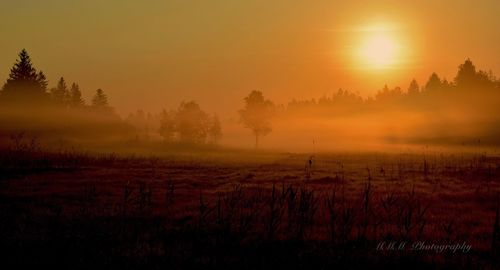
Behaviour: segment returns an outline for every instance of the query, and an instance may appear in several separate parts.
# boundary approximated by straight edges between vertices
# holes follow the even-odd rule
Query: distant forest
[[[328,96],[323,96],[318,99],[302,100],[294,99],[286,104],[277,104],[265,99],[261,91],[252,91],[245,99],[246,108],[254,106],[253,112],[242,115],[243,111],[239,111],[240,120],[244,127],[249,128],[255,137],[257,146],[259,137],[270,133],[272,129],[272,122],[289,123],[289,126],[297,123],[312,122],[321,119],[335,123],[338,118],[356,119],[365,121],[351,121],[351,126],[343,128],[352,128],[375,120],[387,122],[394,126],[408,126],[410,122],[415,121],[413,116],[418,114],[424,123],[415,123],[413,127],[409,129],[413,134],[404,134],[403,142],[416,143],[451,143],[462,144],[479,141],[482,137],[484,144],[500,144],[500,82],[491,71],[477,70],[471,59],[466,59],[464,63],[458,66],[458,71],[452,82],[441,78],[434,72],[422,86],[413,78],[405,90],[400,87],[390,88],[386,85],[372,97],[362,97],[359,93],[341,89]],[[134,125],[144,138],[162,134],[157,132],[165,122],[163,119],[170,119],[165,111],[158,113],[147,113],[142,110],[136,112],[129,115],[126,121]],[[402,134],[386,134],[386,139],[390,141]],[[250,122],[244,120],[250,118]]]
[[[5,141],[12,134],[19,132],[31,132],[40,137],[56,139],[60,141],[90,141],[94,140],[111,141],[118,139],[132,141],[162,141],[166,143],[205,144],[217,145],[222,137],[222,125],[217,115],[206,113],[196,101],[182,102],[177,109],[164,110],[155,113],[139,110],[122,119],[109,103],[108,97],[104,90],[96,89],[90,102],[85,101],[78,83],[74,82],[70,84],[61,77],[55,86],[49,88],[49,83],[43,72],[35,69],[27,51],[22,49],[0,93],[0,107],[1,139]],[[266,99],[261,91],[252,91],[244,100],[244,108],[238,112],[241,125],[253,132],[256,147],[260,137],[270,133],[272,129],[272,122],[307,118],[316,119],[321,118],[332,119],[365,115],[383,115],[385,120],[397,116],[402,122],[409,113],[429,114],[429,129],[444,123],[434,120],[445,115],[463,115],[463,118],[442,120],[453,127],[457,125],[478,125],[472,130],[480,137],[486,138],[492,143],[499,143],[500,127],[499,109],[500,99],[500,81],[490,72],[478,70],[468,58],[463,64],[459,65],[457,74],[452,82],[441,78],[434,72],[423,86],[413,79],[405,90],[399,87],[390,88],[386,85],[372,97],[363,98],[359,93],[341,89],[329,96],[308,100],[294,100],[284,105],[277,105]]]
[[[42,71],[37,71],[34,67],[27,51],[23,49],[10,71],[9,77],[3,86],[0,93],[0,115],[1,127],[4,141],[7,134],[14,134],[18,132],[29,132],[38,137],[49,138],[57,138],[58,142],[75,140],[80,141],[112,141],[117,139],[135,141],[150,139],[141,135],[149,133],[149,126],[140,124],[147,116],[140,111],[124,120],[120,118],[108,101],[108,97],[102,89],[97,89],[89,104],[84,100],[79,85],[73,82],[70,87],[62,76],[55,87],[48,88],[48,80]],[[199,104],[193,101],[181,103],[177,110],[162,111],[152,132],[161,136],[165,142],[175,142],[191,144],[217,144],[222,134],[220,122],[216,115],[209,115],[200,108]]]
[[[399,107],[404,106],[410,109],[427,109],[436,106],[444,106],[446,102],[462,97],[471,97],[475,100],[483,98],[481,96],[500,95],[500,82],[491,71],[476,70],[475,66],[469,58],[463,64],[459,65],[457,74],[453,81],[442,79],[436,73],[432,73],[425,84],[422,87],[414,78],[405,90],[400,87],[389,88],[386,84],[382,89],[378,90],[374,97],[364,98],[355,92],[340,89],[331,96],[324,96],[318,99],[306,100],[299,101],[295,100],[290,101],[285,109],[288,111],[293,111],[305,109],[316,109],[328,114],[339,114],[357,112],[367,110],[385,110],[392,107]]]

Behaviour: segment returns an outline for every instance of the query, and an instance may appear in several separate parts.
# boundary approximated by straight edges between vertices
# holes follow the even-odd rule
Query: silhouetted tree
[[[11,101],[39,102],[41,100],[46,98],[47,82],[46,78],[43,72],[37,72],[33,66],[29,54],[24,48],[19,54],[19,58],[11,69],[10,72],[9,77],[4,85],[2,89],[2,97]]]
[[[414,79],[413,79],[410,84],[407,91],[408,95],[417,95],[419,92],[419,86],[416,80]]]
[[[239,111],[241,123],[247,128],[251,130],[255,137],[255,147],[258,148],[259,138],[260,136],[264,136],[270,133],[272,129],[271,128],[270,119],[274,113],[274,106],[272,102],[264,99],[262,92],[253,90],[248,96],[244,98],[245,103],[245,107]]]
[[[459,66],[459,69],[455,78],[455,83],[458,88],[463,89],[489,90],[496,88],[495,81],[496,79],[492,72],[487,72],[481,70],[477,71],[471,60],[467,59],[464,63]]]
[[[105,109],[109,108],[107,96],[106,95],[102,89],[97,89],[95,94],[93,98],[92,99],[92,107],[99,109]]]
[[[211,116],[210,123],[208,129],[208,134],[210,143],[215,144],[217,144],[220,139],[222,136],[222,130],[220,122],[218,116],[214,114],[212,118]]]
[[[427,82],[425,86],[425,90],[428,91],[434,91],[439,89],[442,87],[442,83],[438,75],[434,72],[435,73],[432,73]]]
[[[41,92],[43,92],[44,96],[46,94],[48,85],[48,82],[45,75],[42,71],[39,71],[37,75],[37,81],[39,85]]]
[[[179,135],[180,142],[195,143],[205,143],[207,135],[208,117],[206,113],[202,111],[199,105],[193,101],[188,102],[182,102],[176,113],[175,117],[175,121],[176,129]]]
[[[375,96],[376,101],[387,102],[391,102],[395,101],[403,96],[403,95],[402,91],[400,87],[395,87],[394,89],[390,90],[387,85],[384,85],[383,89],[378,91]]]
[[[459,87],[469,87],[473,85],[477,80],[477,76],[476,69],[471,60],[470,59],[466,59],[466,60],[463,64],[459,65],[457,74],[455,78],[455,84]]]
[[[70,93],[69,105],[74,108],[84,106],[84,101],[82,98],[82,94],[80,90],[79,85],[75,83],[74,82],[71,86]]]
[[[175,117],[175,113],[173,112],[168,112],[165,110],[163,110],[160,116],[160,127],[159,132],[162,137],[163,137],[165,142],[171,142],[174,140],[176,129]]]
[[[56,87],[51,89],[50,93],[54,102],[59,105],[64,105],[64,106],[68,105],[68,102],[70,98],[70,94],[65,81],[63,77],[61,77]]]
[[[390,97],[390,91],[387,85],[383,85],[385,86],[382,89],[382,90],[377,91],[376,96],[375,94],[375,98],[378,102],[379,101],[386,99]]]
[[[444,77],[441,83],[441,89],[446,90],[453,89],[454,87],[453,83],[450,82],[445,78]]]

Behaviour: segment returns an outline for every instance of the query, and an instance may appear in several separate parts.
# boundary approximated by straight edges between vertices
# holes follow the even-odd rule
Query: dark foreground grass
[[[31,149],[4,151],[0,198],[0,232],[1,264],[8,267],[47,265],[72,269],[110,268],[117,269],[343,269],[382,267],[392,269],[497,269],[499,248],[498,202],[500,161],[494,157],[471,155],[379,155],[375,154],[325,155],[316,157],[316,163],[304,170],[306,156],[294,155],[264,163],[238,164],[223,161],[206,164],[202,162],[145,158],[125,158],[112,155],[95,156],[73,152],[49,153]]]

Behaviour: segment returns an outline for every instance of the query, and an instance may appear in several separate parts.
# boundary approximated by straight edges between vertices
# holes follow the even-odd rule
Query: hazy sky
[[[410,80],[415,77],[422,85],[433,70],[450,80],[454,77],[458,65],[468,57],[480,68],[500,74],[500,0],[467,1],[463,0],[435,1],[312,1],[289,0],[277,1],[262,0],[166,1],[153,0],[145,1],[119,0],[113,1],[91,0],[80,1],[54,0],[0,0],[0,81],[4,82],[19,51],[24,47],[29,51],[36,67],[44,71],[54,86],[59,76],[79,83],[88,101],[94,89],[102,88],[109,94],[111,103],[123,114],[138,108],[155,111],[163,107],[176,107],[180,101],[192,99],[199,101],[204,109],[222,114],[226,110],[233,112],[242,105],[242,98],[253,89],[263,90],[264,94],[278,103],[286,102],[292,98],[317,98],[342,88],[360,92],[364,96],[370,95],[387,83],[390,87],[399,86],[406,89]],[[398,49],[391,66],[382,68],[373,67],[359,57],[359,48],[365,46],[373,30],[382,27],[384,32],[383,43],[387,40]]]

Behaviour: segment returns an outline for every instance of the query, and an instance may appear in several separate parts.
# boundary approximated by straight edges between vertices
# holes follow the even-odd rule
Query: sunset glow
[[[356,269],[500,269],[500,0],[374,1],[153,0],[149,1],[125,0],[4,0],[0,6],[0,250],[0,268],[55,269],[264,269],[275,270]]]
[[[359,58],[360,64],[368,66],[366,68],[381,69],[388,68],[396,64],[398,59],[400,50],[400,45],[396,39],[389,34],[381,31],[376,31],[378,32],[368,33],[364,39],[359,49]]]

